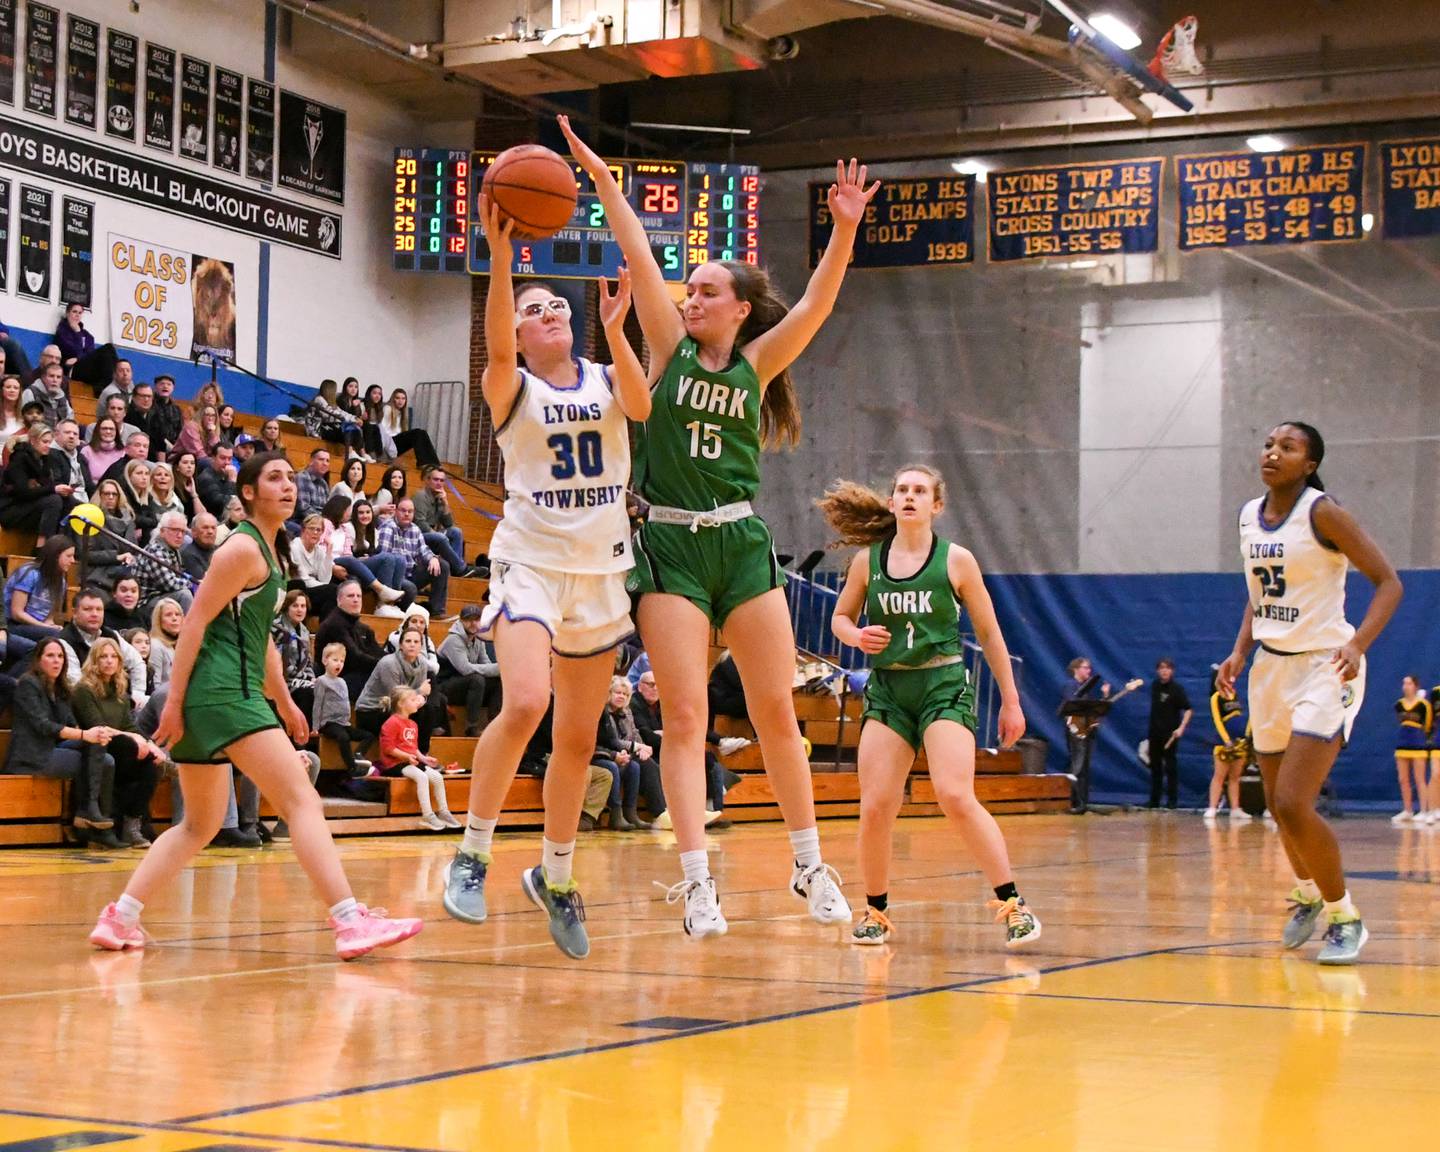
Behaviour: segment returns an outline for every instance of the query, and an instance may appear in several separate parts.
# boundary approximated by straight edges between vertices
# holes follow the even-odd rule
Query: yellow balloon
[[[69,514],[68,519],[69,527],[79,535],[93,536],[104,523],[104,511],[98,505],[91,503],[77,505]]]
[[[810,739],[802,736],[802,741],[807,759],[813,754],[813,745]]]

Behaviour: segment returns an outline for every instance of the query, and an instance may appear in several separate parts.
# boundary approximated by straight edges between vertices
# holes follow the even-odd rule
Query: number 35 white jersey
[[[558,388],[521,368],[521,387],[511,410],[495,434],[504,458],[506,495],[503,519],[495,531],[489,551],[492,559],[568,573],[601,574],[623,572],[632,567],[625,492],[631,470],[628,424],[615,398],[604,367],[577,358],[579,382],[573,389]]]
[[[1345,587],[1348,563],[1344,554],[1320,541],[1314,528],[1313,511],[1318,502],[1329,497],[1317,489],[1306,487],[1285,521],[1271,529],[1261,518],[1264,497],[1245,503],[1239,517],[1241,552],[1252,611],[1253,638],[1275,651],[1286,653],[1313,652],[1338,648],[1349,642],[1355,631],[1344,615]]]

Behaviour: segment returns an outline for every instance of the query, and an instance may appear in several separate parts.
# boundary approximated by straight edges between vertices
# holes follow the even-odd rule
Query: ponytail
[[[767,273],[756,265],[734,261],[721,261],[721,265],[731,274],[736,298],[752,306],[736,337],[736,346],[743,346],[776,326],[789,313],[789,308],[775,289]],[[764,446],[794,448],[800,441],[801,416],[788,365],[765,386],[761,406],[761,438]]]
[[[889,508],[889,497],[865,485],[842,479],[834,482],[823,497],[815,502],[825,519],[839,536],[833,546],[866,546],[894,535],[896,531],[896,518]],[[892,493],[901,476],[913,472],[926,476],[932,482],[935,506],[943,505],[946,497],[946,484],[939,471],[927,465],[910,463],[904,465],[895,472],[891,486]]]

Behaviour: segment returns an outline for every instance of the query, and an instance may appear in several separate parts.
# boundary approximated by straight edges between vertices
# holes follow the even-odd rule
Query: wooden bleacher
[[[859,814],[859,784],[853,761],[859,736],[860,699],[847,697],[842,721],[840,701],[835,696],[795,693],[796,710],[804,735],[811,741],[816,807],[819,818],[852,817]],[[58,845],[67,841],[68,784],[59,780],[0,774],[0,847]],[[1018,753],[981,753],[977,764],[976,795],[992,812],[1062,811],[1070,801],[1066,777],[1022,774]],[[334,835],[369,835],[416,831],[419,809],[415,786],[407,779],[380,780],[388,797],[382,802],[326,798],[326,815]],[[726,796],[726,817],[735,822],[779,819],[779,809],[764,770],[758,745],[753,743],[721,761],[743,778]],[[498,494],[472,485],[461,485],[469,508],[452,501],[454,517],[465,535],[469,559],[487,549],[502,504]],[[539,828],[543,823],[541,780],[519,776],[512,785],[500,820],[503,828]],[[332,453],[331,482],[339,480],[345,459],[340,447],[304,435],[299,426],[282,422],[285,451],[297,470],[305,467],[314,448],[325,447]],[[939,809],[922,754],[909,781],[902,815],[938,815]],[[470,766],[477,737],[435,737],[431,750],[441,761]],[[0,551],[7,573],[31,557],[33,536],[0,529]],[[489,584],[484,579],[450,579],[450,612],[469,602],[483,602]],[[400,621],[373,615],[373,595],[366,589],[366,620],[382,644]],[[449,777],[446,783],[452,810],[462,811],[468,801],[469,774]],[[95,399],[85,388],[76,388],[71,400],[81,423],[94,421]],[[162,782],[151,808],[157,824],[167,824],[172,810],[169,782]],[[718,718],[720,734],[755,737],[747,722]],[[340,767],[337,749],[322,739],[320,753],[324,768]],[[0,716],[0,764],[8,748],[10,733],[8,716]],[[432,620],[428,633],[438,648],[451,624]],[[406,463],[407,489],[412,496],[421,486],[418,468]],[[366,483],[374,490],[386,465],[369,465]],[[451,731],[464,732],[463,709],[451,708]],[[258,417],[240,414],[239,421],[248,432],[258,429]],[[273,818],[274,812],[262,801],[262,815]],[[71,569],[72,593],[79,571]],[[452,477],[463,477],[463,469],[452,469]],[[712,663],[721,651],[712,644]]]

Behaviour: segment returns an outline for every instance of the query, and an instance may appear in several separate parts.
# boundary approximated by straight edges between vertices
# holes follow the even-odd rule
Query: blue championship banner
[[[1440,234],[1440,137],[1381,142],[1383,235],[1388,238],[1402,238]]]
[[[951,174],[936,176],[884,178],[874,200],[866,207],[866,214],[858,230],[851,262],[851,267],[899,267],[973,263],[974,257],[974,174]],[[809,228],[810,267],[815,268],[830,239],[833,226],[826,201],[830,180],[809,184],[810,219]]]
[[[1182,251],[1260,245],[1295,244],[1322,241],[1353,241],[1361,238],[1366,144],[1340,144],[1285,150],[1273,153],[1239,152],[1177,157],[1179,200],[1179,246]]]
[[[1052,257],[1088,256],[1155,252],[1158,248],[1158,213],[1163,176],[1163,160],[1156,158],[1079,163],[991,172],[988,182],[989,228],[989,258],[993,263]]]

